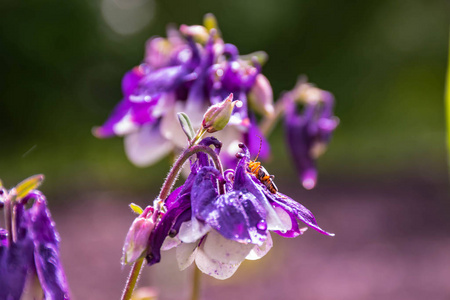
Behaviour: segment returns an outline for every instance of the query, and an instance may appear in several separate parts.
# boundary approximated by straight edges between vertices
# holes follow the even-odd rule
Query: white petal
[[[176,113],[184,111],[184,105],[180,102],[176,102],[172,108],[167,110],[161,122],[161,128],[160,126],[161,133],[166,139],[171,141],[173,144],[179,148],[185,148],[188,144],[187,138],[179,123]]]
[[[220,140],[222,142],[223,146],[221,153],[225,153],[230,156],[234,157],[236,153],[241,152],[241,150],[238,146],[242,141],[243,135],[243,131],[240,130],[238,126],[234,126],[229,124],[222,130],[214,133],[213,136]]]
[[[262,246],[255,245],[253,249],[250,251],[249,255],[247,255],[246,259],[249,260],[256,260],[261,258],[266,255],[273,245],[273,242],[269,231],[267,234],[267,238],[263,244]]]
[[[292,225],[291,220],[288,214],[282,209],[278,207],[273,207],[267,202],[268,203],[263,203],[267,213],[267,215],[266,219],[268,227],[267,229],[269,230],[276,231],[274,230],[282,231],[286,231],[292,228]]]
[[[151,112],[153,117],[158,118],[164,115],[168,109],[168,107],[173,107],[175,102],[175,95],[172,93],[164,93],[158,101],[156,105],[152,110]]]
[[[209,225],[200,223],[195,217],[190,221],[182,223],[179,231],[178,236],[183,243],[191,243],[195,242],[205,235],[211,228]]]
[[[203,103],[198,101],[190,101],[186,103],[186,105],[183,111],[188,115],[191,121],[192,125],[194,129],[195,130],[199,129],[202,123],[204,114],[208,108],[208,107],[207,103]]]
[[[173,238],[169,236],[167,236],[163,243],[161,247],[161,250],[166,251],[178,246],[181,242],[181,240],[176,236]]]
[[[227,279],[233,275],[236,271],[240,264],[240,263],[233,264],[227,263],[223,263],[216,260],[212,259],[207,255],[205,253],[201,248],[198,248],[195,260],[197,267],[204,273],[213,277],[217,279],[221,279],[222,280]]]
[[[273,208],[282,224],[284,224],[282,226],[276,229],[283,232],[284,230],[284,232],[288,230],[292,229],[292,221],[290,216],[285,210],[280,207],[275,207]],[[271,229],[274,230],[275,230],[275,229]]]
[[[235,241],[224,238],[220,233],[212,229],[203,242],[201,246],[206,255],[212,259],[223,263],[240,264],[246,257],[254,247],[254,244],[247,244],[239,243]]]
[[[129,134],[137,131],[139,127],[132,121],[131,114],[128,112],[122,119],[113,126],[113,130],[116,135],[121,136]]]
[[[194,243],[181,243],[176,249],[176,256],[178,264],[180,270],[183,270],[190,266],[196,257],[197,249],[198,242]]]
[[[148,166],[158,161],[168,153],[173,148],[172,144],[161,136],[158,126],[150,125],[140,127],[140,130],[125,136],[124,141],[125,147],[125,151],[129,160],[137,166],[142,167]]]

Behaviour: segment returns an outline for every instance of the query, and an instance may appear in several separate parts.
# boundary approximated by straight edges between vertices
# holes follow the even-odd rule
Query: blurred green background
[[[47,178],[44,188],[47,194],[85,190],[119,189],[139,193],[159,186],[170,165],[168,159],[151,168],[141,169],[134,167],[125,157],[121,138],[98,140],[91,135],[92,127],[103,123],[121,96],[120,84],[122,75],[142,60],[145,40],[154,35],[165,36],[166,24],[200,24],[205,13],[212,12],[216,15],[225,41],[236,44],[243,54],[264,49],[271,57],[262,71],[272,83],[275,95],[292,88],[298,75],[305,73],[314,84],[335,94],[337,101],[336,114],[342,120],[328,151],[319,161],[320,180],[363,178],[378,180],[401,176],[441,177],[446,175],[443,97],[448,35],[448,2],[443,0],[337,1],[326,0],[306,1],[277,1],[273,0],[241,1],[172,0],[168,1],[142,0],[62,1],[49,0],[29,1],[4,1],[0,1],[0,94],[0,176],[8,187],[33,173],[44,173]],[[274,149],[273,161],[267,163],[268,168],[280,178],[296,177],[285,152],[281,125],[270,138]]]
[[[270,137],[273,150],[272,160],[264,163],[282,192],[292,196],[313,211],[322,228],[336,233],[336,238],[327,238],[313,231],[293,240],[274,237],[276,246],[261,261],[244,263],[233,278],[224,282],[205,278],[205,292],[209,299],[275,299],[298,300],[300,290],[304,299],[366,300],[391,299],[450,299],[448,280],[450,276],[450,228],[445,137],[444,88],[448,49],[449,2],[444,0],[369,0],[365,1],[321,0],[261,0],[257,1],[155,0],[28,0],[24,1],[2,0],[0,6],[0,177],[8,188],[32,174],[43,173],[47,179],[41,189],[48,197],[52,213],[62,238],[61,255],[73,294],[80,299],[118,299],[129,269],[121,269],[119,262],[123,240],[133,216],[125,207],[130,201],[146,206],[157,193],[170,165],[170,156],[153,167],[140,169],[132,165],[125,156],[122,137],[100,140],[92,136],[91,129],[103,123],[122,96],[120,85],[123,74],[143,60],[145,40],[154,35],[165,36],[166,24],[200,24],[205,13],[213,12],[216,16],[225,41],[237,45],[242,54],[264,49],[270,57],[262,72],[271,80],[275,96],[293,87],[299,75],[306,74],[312,82],[337,96],[336,114],[341,121],[328,150],[319,161],[319,183],[313,191],[302,190],[286,151],[281,123]],[[160,287],[162,299],[187,299],[190,270],[178,272],[173,251],[163,255],[163,262],[145,270],[141,284]]]

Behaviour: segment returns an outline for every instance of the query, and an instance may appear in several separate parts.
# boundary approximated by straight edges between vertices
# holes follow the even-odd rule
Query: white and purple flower
[[[235,170],[227,170],[223,176],[214,168],[205,153],[199,153],[196,160],[191,166],[191,173],[184,184],[171,193],[165,203],[165,212],[150,236],[147,260],[150,265],[159,262],[161,257],[160,251],[176,247],[178,263],[181,269],[185,269],[195,261],[197,266],[201,271],[218,279],[225,279],[231,277],[244,259],[260,259],[272,248],[271,230],[284,237],[295,237],[307,230],[299,227],[298,220],[326,235],[333,235],[321,229],[310,211],[300,204],[287,196],[278,192],[274,193],[267,189],[248,169],[250,154],[247,147],[240,143],[243,152],[238,153],[239,162]],[[213,138],[206,138],[201,142],[205,145],[214,145],[218,151],[222,143]],[[220,184],[226,188],[220,189]]]
[[[237,143],[244,141],[249,145],[253,155],[257,154],[260,139],[251,139],[251,132],[258,131],[253,110],[249,110],[249,101],[258,112],[266,115],[273,113],[273,99],[271,85],[261,72],[261,66],[255,57],[247,58],[240,56],[236,46],[224,43],[216,29],[197,25],[191,26],[181,25],[180,32],[170,27],[167,38],[153,37],[147,42],[145,59],[143,63],[126,73],[122,81],[123,98],[104,125],[93,130],[96,137],[124,136],[125,149],[129,160],[139,167],[151,165],[172,151],[178,151],[186,147],[186,139],[177,122],[177,112],[184,112],[189,116],[195,129],[200,128],[203,115],[209,106],[220,102],[231,94],[243,103],[242,107],[234,107],[229,124],[219,136],[229,147],[222,153],[228,156],[228,161],[235,163],[234,154],[237,150]],[[268,143],[264,143],[262,158],[269,156]],[[212,16],[208,15],[205,24],[210,24]]]

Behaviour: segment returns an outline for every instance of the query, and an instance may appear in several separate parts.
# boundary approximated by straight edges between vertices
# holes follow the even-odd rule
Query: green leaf
[[[195,133],[191,124],[191,122],[186,113],[180,112],[181,113],[177,113],[177,116],[180,124],[184,132],[190,141],[194,138],[195,134]]]
[[[143,209],[138,205],[134,203],[130,203],[132,204],[129,204],[130,209],[131,208],[133,212],[139,215],[141,215],[143,213]]]
[[[44,175],[40,174],[29,177],[18,184],[17,184],[15,188],[16,190],[17,200],[19,200],[23,198],[31,191],[38,188],[40,186],[44,179]]]

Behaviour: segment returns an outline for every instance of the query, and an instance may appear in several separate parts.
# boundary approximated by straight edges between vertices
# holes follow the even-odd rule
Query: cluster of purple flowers
[[[321,229],[310,211],[300,204],[282,193],[270,191],[257,177],[249,171],[250,154],[245,144],[240,144],[241,151],[236,155],[239,161],[235,170],[230,169],[221,174],[204,153],[197,154],[197,158],[191,165],[191,172],[184,184],[172,192],[166,200],[161,213],[151,224],[139,225],[140,232],[146,232],[145,239],[140,241],[147,247],[135,247],[135,255],[129,246],[131,238],[136,243],[136,228],[132,226],[125,245],[124,254],[135,259],[141,255],[143,250],[147,248],[146,256],[149,266],[161,260],[161,251],[176,247],[178,261],[180,269],[185,269],[194,262],[202,272],[219,279],[225,279],[231,277],[244,259],[260,259],[272,248],[271,230],[284,237],[295,237],[303,233],[307,228],[299,228],[298,220],[326,235],[333,235]],[[214,145],[218,154],[222,144],[212,136],[202,140],[199,144],[209,146]],[[150,208],[147,208],[137,220],[147,214]]]
[[[139,166],[150,166],[171,151],[180,152],[186,145],[186,139],[178,124],[176,114],[181,111],[189,115],[194,129],[200,128],[203,115],[208,107],[218,103],[231,94],[243,104],[234,108],[227,127],[215,135],[225,145],[221,155],[224,164],[228,167],[235,167],[237,162],[235,156],[239,143],[245,143],[253,157],[258,154],[263,161],[271,156],[269,145],[257,123],[257,115],[261,115],[264,120],[273,121],[284,114],[287,142],[304,188],[311,189],[316,185],[317,175],[315,160],[325,149],[339,120],[333,115],[334,100],[331,93],[319,89],[300,80],[293,90],[284,94],[274,107],[273,94],[269,80],[261,72],[261,65],[267,58],[265,53],[261,52],[248,55],[240,55],[238,49],[235,45],[224,42],[220,35],[214,17],[207,15],[203,26],[197,25],[190,26],[181,25],[179,30],[168,28],[167,38],[153,37],[147,42],[144,62],[126,73],[122,81],[123,98],[104,125],[93,130],[96,137],[124,136],[125,150],[130,161]],[[301,105],[305,106],[302,111],[297,108]]]
[[[69,292],[65,276],[59,256],[59,237],[48,209],[45,196],[39,190],[33,190],[20,193],[20,183],[17,188],[8,191],[0,187],[0,207],[5,211],[6,229],[0,228],[0,299],[16,300],[23,299],[69,299]],[[27,203],[34,201],[30,208],[26,208]],[[25,185],[33,180],[27,180]]]
[[[98,137],[107,137],[115,135],[125,136],[125,148],[128,158],[137,166],[146,166],[155,162],[171,151],[186,148],[186,138],[178,125],[176,113],[183,111],[190,117],[195,130],[200,127],[203,115],[207,108],[222,101],[231,93],[244,104],[240,107],[235,107],[227,129],[219,134],[221,139],[227,146],[224,152],[234,160],[238,142],[245,141],[250,147],[254,155],[259,149],[259,136],[263,136],[258,129],[254,112],[248,109],[250,105],[257,107],[259,112],[270,116],[273,112],[273,96],[269,81],[261,72],[261,64],[256,58],[240,56],[237,47],[232,44],[224,43],[216,28],[213,16],[208,15],[205,22],[208,26],[181,26],[179,30],[168,28],[167,38],[153,37],[147,42],[144,62],[126,73],[122,81],[123,100],[118,104],[113,113],[103,126],[94,129],[94,134]],[[262,154],[263,158],[268,156],[268,143],[264,142]]]

